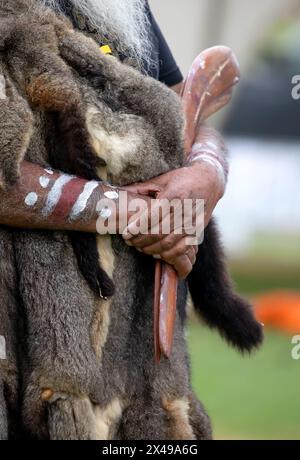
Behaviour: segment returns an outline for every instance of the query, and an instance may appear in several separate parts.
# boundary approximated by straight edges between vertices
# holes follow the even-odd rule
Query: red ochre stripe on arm
[[[84,187],[87,182],[86,180],[78,178],[74,178],[69,181],[63,188],[60,198],[53,210],[52,216],[62,219],[68,218],[73,207],[82,191],[83,191]]]

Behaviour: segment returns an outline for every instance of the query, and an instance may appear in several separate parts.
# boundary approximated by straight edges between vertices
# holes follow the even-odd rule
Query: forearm
[[[24,161],[21,166],[21,176],[15,186],[6,191],[0,191],[0,224],[13,227],[33,229],[68,230],[91,232],[97,232],[97,220],[109,217],[111,221],[115,220],[117,232],[122,232],[122,226],[126,225],[128,215],[127,206],[120,206],[119,197],[119,191],[100,182],[86,180],[47,169],[35,164]],[[127,192],[127,203],[139,196]],[[102,199],[105,204],[101,207]]]
[[[221,164],[224,169],[224,172],[227,180],[229,166],[226,146],[221,135],[213,128],[205,124],[201,124],[198,131],[192,151],[187,155],[187,163],[190,163],[196,160],[196,155],[198,154],[200,160],[200,153],[206,154],[211,157],[217,159]]]
[[[201,124],[199,128],[192,150],[188,154],[186,160],[186,165],[192,165],[196,163],[205,163],[208,169],[214,169],[218,176],[220,183],[220,187],[222,187],[224,193],[228,177],[229,166],[227,154],[227,150],[222,137],[215,129],[204,124]]]
[[[222,137],[215,129],[203,123],[199,125],[197,134],[194,145],[191,152],[186,152],[186,165],[189,166],[196,162],[206,163],[207,169],[209,170],[213,169],[218,172],[220,180],[223,184],[223,188],[225,191],[228,176],[229,166],[226,147]],[[170,88],[179,95],[181,94],[183,87],[183,82]]]

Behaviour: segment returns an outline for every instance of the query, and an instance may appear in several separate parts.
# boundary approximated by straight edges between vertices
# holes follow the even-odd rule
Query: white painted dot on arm
[[[36,203],[38,199],[38,195],[34,192],[30,192],[25,198],[25,204],[28,206],[34,206]]]
[[[49,184],[50,180],[49,178],[45,176],[41,176],[39,179],[39,182],[42,188],[47,188]]]
[[[119,195],[117,191],[106,191],[104,194],[105,197],[109,199],[115,200],[119,198]]]
[[[45,172],[51,175],[55,174],[54,173],[53,170],[49,168],[45,168],[45,170],[44,168]]]
[[[112,215],[112,211],[107,207],[105,207],[101,209],[99,214],[101,218],[106,219],[107,219]]]

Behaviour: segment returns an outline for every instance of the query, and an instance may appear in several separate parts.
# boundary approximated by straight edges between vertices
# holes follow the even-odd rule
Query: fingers
[[[154,235],[148,234],[150,235],[140,235],[132,238],[126,241],[127,243],[128,244],[134,246],[139,249],[143,249],[143,248],[152,246],[153,245],[162,239],[162,235],[160,234]]]
[[[163,257],[164,260],[172,265],[175,269],[179,277],[180,278],[185,279],[190,273],[191,272],[196,260],[196,256],[198,251],[198,246],[197,249],[195,247],[191,246],[192,247],[189,247],[185,254],[170,259]]]
[[[161,253],[160,256],[163,260],[172,265],[175,265],[182,256],[187,256],[189,259],[192,265],[194,265],[196,261],[196,256],[198,252],[198,246],[191,246],[187,247],[184,240],[181,240],[172,250]]]
[[[191,209],[191,213],[190,220],[188,214],[184,216],[184,211],[181,199],[172,200],[170,204],[170,199],[164,198],[159,198],[159,200],[153,200],[150,210],[149,208],[140,213],[138,217],[134,217],[123,233],[123,237],[126,241],[138,237],[135,241],[141,248],[145,246],[156,242],[162,239],[162,236],[167,235],[171,233],[182,234],[186,233],[183,227],[189,221],[193,221],[193,212],[195,215],[195,209]]]
[[[130,240],[131,244],[136,247],[143,250],[146,254],[151,255],[160,254],[167,251],[171,250],[180,240],[184,239],[185,235],[179,234],[177,235],[172,233],[167,235],[145,235],[139,236]]]
[[[181,256],[175,261],[177,262],[173,265],[180,279],[184,279],[189,275],[192,270],[193,266],[188,256]]]
[[[186,278],[191,271],[193,266],[195,263],[198,250],[198,246],[187,246],[187,238],[180,236],[180,239],[178,241],[178,235],[168,235],[164,240],[160,241],[153,245],[139,250],[148,255],[152,255],[156,258],[159,258],[163,260],[174,267],[177,273],[180,278]]]
[[[147,182],[143,183],[137,183],[129,185],[130,186],[123,187],[126,191],[142,195],[148,195],[146,196],[156,197],[156,196],[160,191],[161,193],[161,188],[159,185],[152,182]]]
[[[122,236],[126,240],[132,239],[136,235],[146,236],[151,235],[156,235],[160,233],[160,225],[162,228],[167,227],[168,231],[165,233],[170,233],[170,226],[171,224],[169,220],[170,210],[169,206],[164,206],[164,203],[160,201],[161,202],[155,203],[151,206],[151,211],[148,206],[138,217],[133,219],[129,224],[124,231]]]
[[[186,250],[186,244],[184,243],[185,239],[185,235],[176,235],[173,233],[170,234],[148,246],[141,248],[145,254],[152,255],[157,255],[155,254],[161,255],[165,253],[170,253],[176,256],[175,252],[179,245],[183,254]],[[179,256],[180,250],[179,248],[179,253],[177,254]]]

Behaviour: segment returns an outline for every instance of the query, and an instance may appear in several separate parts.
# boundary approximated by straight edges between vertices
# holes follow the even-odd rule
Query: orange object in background
[[[253,302],[257,319],[262,322],[267,326],[271,326],[289,334],[300,333],[300,292],[284,291],[273,291],[253,298]]]

